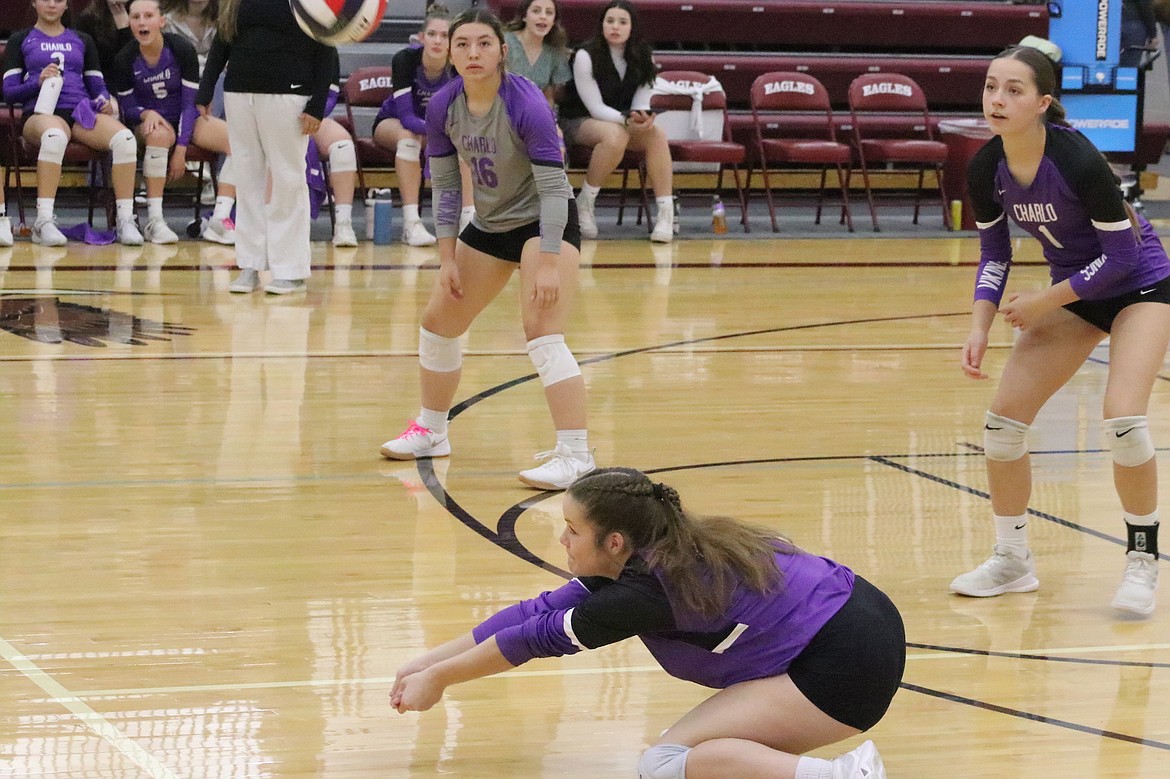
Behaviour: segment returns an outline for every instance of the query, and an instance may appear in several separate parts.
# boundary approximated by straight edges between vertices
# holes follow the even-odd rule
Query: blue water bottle
[[[392,202],[389,198],[381,199],[374,201],[374,225],[373,244],[378,245],[388,245],[392,242],[393,226],[393,207]]]

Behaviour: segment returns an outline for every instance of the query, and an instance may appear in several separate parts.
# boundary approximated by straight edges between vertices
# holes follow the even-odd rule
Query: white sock
[[[352,204],[336,204],[335,207],[336,217],[337,221],[342,222],[352,221]]]
[[[148,219],[152,220],[156,218],[163,218],[163,199],[161,196],[156,198],[147,198]]]
[[[235,198],[226,196],[217,196],[212,216],[212,219],[219,220],[226,219],[230,217],[231,210],[235,202]]]
[[[595,201],[602,187],[596,187],[585,182],[583,182],[578,197],[578,201],[592,205]]]
[[[1027,526],[1028,518],[1027,514],[1015,516],[1006,516],[994,515],[994,519],[996,531],[996,545],[1022,559],[1026,558],[1028,553],[1027,534]]]
[[[661,219],[665,218],[669,219],[673,219],[673,196],[666,196],[664,197],[656,197],[655,200],[657,208],[657,218]]]
[[[4,203],[2,198],[0,198],[0,218],[6,217],[6,203]]]
[[[1142,526],[1153,526],[1159,524],[1159,513],[1156,508],[1151,514],[1145,515],[1135,515],[1128,512],[1124,512],[1124,519],[1127,524]]]
[[[795,779],[833,779],[833,765],[832,761],[806,756],[801,756],[798,760],[795,772]]]
[[[424,407],[420,409],[420,412],[416,420],[417,424],[429,430],[433,433],[441,435],[446,434],[448,423],[448,412],[428,409]]]
[[[132,197],[125,199],[120,199],[116,200],[116,218],[118,223],[133,219],[134,215],[134,205]]]
[[[558,444],[563,444],[568,447],[574,456],[581,460],[587,460],[589,453],[587,435],[587,430],[582,429],[557,430],[557,440]]]
[[[54,208],[55,198],[40,198],[38,197],[36,201],[37,211],[37,221],[50,220],[54,218]]]
[[[409,205],[403,204],[403,218],[405,223],[416,222],[421,221],[418,204],[411,204]]]

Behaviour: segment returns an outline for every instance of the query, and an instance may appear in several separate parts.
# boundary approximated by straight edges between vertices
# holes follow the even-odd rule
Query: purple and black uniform
[[[89,35],[67,28],[59,35],[51,36],[34,27],[14,33],[7,42],[3,83],[3,95],[6,102],[21,105],[26,112],[32,111],[40,91],[40,74],[49,64],[57,64],[63,79],[62,89],[58,99],[56,113],[67,116],[83,102],[89,102],[91,108],[98,109],[110,99],[100,66],[96,45]]]
[[[742,587],[736,588],[727,611],[714,619],[688,612],[659,574],[646,568],[639,558],[632,558],[615,581],[598,576],[572,580],[561,588],[513,606],[487,619],[472,631],[477,644],[494,635],[503,656],[515,666],[533,658],[572,654],[638,636],[670,675],[713,688],[724,688],[740,682],[784,674],[810,641],[849,599],[854,587],[854,572],[831,560],[804,553],[787,554],[778,552],[774,558],[784,575],[783,587],[765,596]]]
[[[374,121],[373,127],[386,118],[395,118],[409,131],[417,135],[423,135],[427,132],[425,119],[428,105],[433,95],[454,78],[456,74],[451,66],[445,67],[439,78],[433,81],[429,80],[422,62],[424,49],[419,46],[400,50],[392,59],[392,93],[383,103]]]
[[[461,180],[457,158],[462,158],[472,171],[475,211],[472,226],[485,233],[504,233],[538,222],[541,252],[560,253],[568,217],[568,204],[573,195],[564,170],[560,141],[553,112],[542,92],[531,81],[513,74],[505,74],[496,97],[486,114],[477,117],[469,111],[463,81],[459,76],[431,98],[426,117],[427,142],[426,150],[432,173],[434,212],[437,238],[456,237],[461,207]]]
[[[163,46],[158,62],[152,66],[146,61],[136,40],[127,45],[116,55],[111,80],[118,96],[123,118],[132,126],[140,122],[144,110],[155,110],[176,130],[176,146],[189,146],[198,114],[195,101],[199,79],[198,56],[192,44],[183,37],[170,33],[163,33]]]
[[[1009,171],[1000,136],[992,139],[974,156],[969,168],[969,190],[979,230],[981,254],[974,296],[975,300],[986,300],[998,306],[1004,292],[1013,254],[1006,215],[1040,242],[1054,285],[1067,279],[1082,302],[1114,298],[1154,284],[1170,276],[1170,261],[1150,223],[1138,214],[1139,242],[1107,161],[1085,136],[1073,129],[1048,124],[1044,154],[1032,184],[1020,186]]]

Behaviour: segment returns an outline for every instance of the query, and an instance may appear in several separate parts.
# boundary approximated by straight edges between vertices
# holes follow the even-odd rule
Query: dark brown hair
[[[727,517],[695,517],[683,509],[678,493],[666,484],[654,483],[646,474],[631,468],[602,468],[578,479],[567,491],[581,506],[589,522],[597,529],[599,544],[613,532],[621,534],[630,550],[663,576],[681,600],[683,606],[705,616],[715,616],[726,609],[738,584],[761,594],[781,587],[783,578],[774,557],[777,552],[794,553],[791,543],[770,530]]]
[[[624,56],[628,68],[627,73],[632,74],[638,85],[652,85],[656,74],[651,45],[644,38],[636,7],[628,0],[611,0],[604,7],[599,14],[595,36],[580,47],[589,53],[595,73],[601,70],[612,70],[616,73],[604,34],[604,20],[609,10],[616,8],[628,12],[631,21],[630,35],[625,45]]]

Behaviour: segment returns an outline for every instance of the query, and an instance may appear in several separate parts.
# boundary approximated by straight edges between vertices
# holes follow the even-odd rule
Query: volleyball
[[[380,25],[386,10],[387,0],[289,0],[291,8],[298,24],[305,33],[316,40],[332,46],[360,41],[366,38]]]

